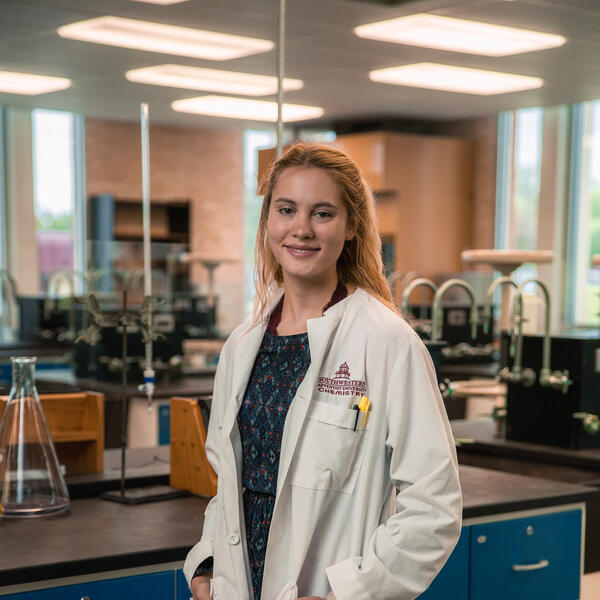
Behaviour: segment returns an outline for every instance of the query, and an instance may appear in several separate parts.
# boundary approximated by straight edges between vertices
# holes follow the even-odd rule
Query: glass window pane
[[[537,233],[538,207],[542,152],[542,124],[543,110],[539,108],[516,110],[515,130],[514,165],[512,202],[511,210],[509,248],[514,249],[532,250],[537,248]]]
[[[32,113],[34,177],[34,212],[36,220],[36,236],[41,284],[43,289],[51,272],[58,269],[71,270],[73,266],[72,234],[74,199],[74,184],[73,113],[36,109]]]
[[[578,154],[580,161],[577,171],[579,178],[576,197],[572,199],[576,207],[575,226],[571,228],[570,235],[576,237],[572,242],[576,250],[573,257],[575,264],[570,264],[576,275],[572,280],[575,284],[573,308],[574,325],[592,325],[597,323],[600,306],[600,267],[592,266],[592,257],[596,254],[600,254],[600,100],[582,104],[582,128],[581,137],[574,142],[579,145]]]

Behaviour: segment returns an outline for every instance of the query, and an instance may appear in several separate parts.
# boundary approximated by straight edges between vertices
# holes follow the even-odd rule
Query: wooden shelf
[[[52,439],[54,443],[71,442],[89,442],[96,441],[98,437],[98,432],[95,430],[72,430],[70,431],[54,431],[52,434]]]
[[[99,196],[90,198],[89,219],[96,218],[105,223],[113,215],[113,224],[108,223],[102,234],[93,235],[94,227],[90,227],[91,239],[99,239],[106,235],[106,231],[112,230],[112,234],[105,241],[143,241],[143,207],[141,199],[123,199],[110,196]],[[156,241],[188,244],[190,239],[189,227],[190,221],[190,200],[173,199],[171,200],[152,200],[150,208],[150,231],[152,240]]]

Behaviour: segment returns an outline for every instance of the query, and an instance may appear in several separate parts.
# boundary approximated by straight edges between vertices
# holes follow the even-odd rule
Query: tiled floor
[[[583,576],[581,595],[581,600],[600,600],[600,571],[596,572],[590,573]]]

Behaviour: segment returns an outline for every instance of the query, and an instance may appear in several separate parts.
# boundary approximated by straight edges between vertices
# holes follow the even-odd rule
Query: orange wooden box
[[[104,455],[104,394],[90,392],[55,394],[40,394],[40,399],[48,427],[60,464],[65,466],[67,475],[79,475],[102,472]],[[8,396],[0,396],[0,420],[4,412],[8,400]]]

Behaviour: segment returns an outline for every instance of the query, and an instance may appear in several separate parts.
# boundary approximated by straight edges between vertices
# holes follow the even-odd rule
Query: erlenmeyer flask
[[[12,387],[0,426],[0,507],[5,517],[29,517],[53,514],[66,510],[69,505],[68,491],[57,458],[34,382],[35,357],[11,357],[12,367]]]

